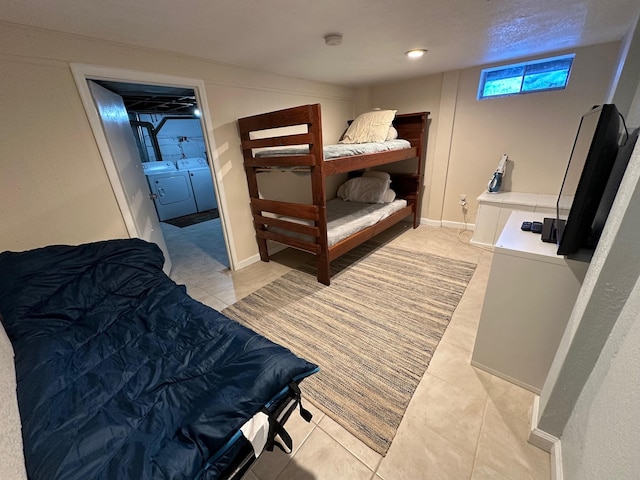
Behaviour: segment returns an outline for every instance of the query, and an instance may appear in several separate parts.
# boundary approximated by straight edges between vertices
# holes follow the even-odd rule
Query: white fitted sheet
[[[389,203],[377,204],[354,202],[348,202],[337,198],[327,202],[327,215],[328,245],[332,246],[363,229],[381,221],[397,211],[407,206],[407,200],[399,199]],[[306,241],[314,241],[313,237],[272,227],[271,231],[288,235]],[[303,224],[313,225],[312,222],[290,217],[280,217],[281,219]]]
[[[343,144],[327,145],[323,147],[324,159],[325,161],[337,158],[388,151],[410,148],[411,144],[407,140],[399,139],[389,141],[358,144]],[[256,153],[255,157],[268,157],[306,154],[310,152],[307,146],[303,147],[292,147],[264,150]]]

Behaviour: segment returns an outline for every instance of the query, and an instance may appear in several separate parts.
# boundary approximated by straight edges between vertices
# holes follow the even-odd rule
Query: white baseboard
[[[550,453],[551,467],[551,480],[563,480],[562,456],[561,451],[561,440],[554,436],[538,428],[537,424],[539,409],[539,396],[535,395],[532,410],[530,434],[528,440],[529,443]]]
[[[460,222],[456,222],[444,220],[433,220],[425,218],[420,218],[420,224],[423,225],[435,227],[443,227],[450,228],[463,229],[472,231],[475,230],[475,224],[466,223]]]
[[[258,253],[254,255],[245,259],[241,261],[236,264],[236,270],[239,270],[259,261],[260,261],[260,257]]]
[[[551,453],[551,480],[563,480],[562,454],[561,453],[561,441],[559,440],[554,446]]]
[[[524,382],[516,378],[504,374],[504,373],[489,367],[478,362],[472,358],[470,362],[471,365],[477,368],[485,371],[493,375],[503,379],[511,383],[530,391],[538,396],[541,393],[540,389]]]
[[[259,254],[256,254],[238,263],[235,270],[239,270],[261,260]],[[269,242],[268,245],[269,256],[273,255],[287,248],[287,245],[281,244],[274,242]]]
[[[420,225],[423,225],[435,227],[439,227],[441,226],[441,222],[438,220],[432,220],[425,218],[420,218]]]
[[[492,244],[477,241],[472,238],[470,241],[470,244],[480,247],[487,248],[491,250],[494,250],[495,246]]]
[[[441,223],[443,227],[459,229],[474,231],[475,229],[475,224],[466,223],[460,222],[456,222],[444,220]]]

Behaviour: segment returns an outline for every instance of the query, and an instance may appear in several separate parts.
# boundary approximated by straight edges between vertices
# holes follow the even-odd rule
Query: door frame
[[[156,73],[86,64],[71,63],[70,67],[92,130],[117,202],[121,212],[129,237],[140,237],[134,222],[131,207],[121,185],[116,166],[116,161],[111,154],[98,112],[94,104],[87,80],[100,80],[161,86],[190,88],[194,90],[198,107],[201,113],[200,119],[205,143],[209,156],[211,173],[214,184],[223,234],[231,270],[235,270],[238,263],[232,233],[226,217],[227,208],[222,177],[217,174],[222,171],[213,133],[212,122],[207,100],[204,81],[199,79],[160,74]]]

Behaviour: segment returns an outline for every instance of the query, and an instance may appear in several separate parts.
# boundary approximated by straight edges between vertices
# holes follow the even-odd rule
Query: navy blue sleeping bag
[[[214,479],[224,467],[216,462],[230,463],[240,440],[239,428],[252,416],[281,399],[303,378],[317,371],[317,367],[190,297],[162,272],[163,256],[158,246],[134,238],[74,246],[52,246],[25,252],[0,253],[0,315],[14,349],[27,472],[31,480],[78,479]]]

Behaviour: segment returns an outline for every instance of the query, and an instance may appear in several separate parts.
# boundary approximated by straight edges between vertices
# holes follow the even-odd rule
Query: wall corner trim
[[[550,453],[551,467],[551,480],[563,480],[563,474],[561,448],[561,440],[558,438],[538,428],[539,398],[537,394],[534,398],[532,409],[530,434],[528,440],[529,443],[545,451]]]

